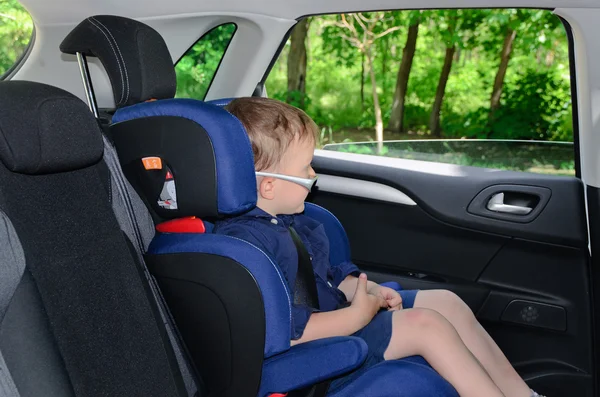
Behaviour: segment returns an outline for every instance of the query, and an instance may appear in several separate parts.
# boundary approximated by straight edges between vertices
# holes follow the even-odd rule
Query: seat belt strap
[[[299,305],[305,305],[315,309],[320,309],[315,277],[311,259],[309,254],[301,239],[293,227],[289,226],[289,231],[297,251],[298,257],[298,263],[295,283],[294,300],[294,304]]]
[[[320,309],[317,290],[316,281],[311,259],[309,254],[299,235],[291,225],[289,230],[298,254],[298,267],[296,276],[294,296],[294,304],[305,305],[315,309]],[[332,380],[326,380],[299,392],[304,397],[324,397]]]

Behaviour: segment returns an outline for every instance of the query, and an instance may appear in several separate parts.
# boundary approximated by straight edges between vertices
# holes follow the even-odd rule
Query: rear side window
[[[438,10],[383,11],[347,14],[314,16],[298,22],[265,83],[269,95],[304,109],[320,127],[319,147],[329,150],[501,169],[561,175],[575,175],[575,157],[569,45],[566,27],[550,10],[526,9],[442,9]]]
[[[28,12],[15,0],[2,0],[0,3],[0,76],[5,77],[19,61],[25,53],[30,43],[33,36],[33,22]]]
[[[201,37],[184,55],[177,63],[175,67],[177,79],[177,88],[176,97],[191,98],[202,100],[204,99],[216,72],[231,40],[236,30],[236,25],[233,23],[227,23],[214,28]]]

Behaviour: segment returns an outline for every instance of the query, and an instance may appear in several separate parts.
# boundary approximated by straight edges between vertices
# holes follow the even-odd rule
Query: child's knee
[[[460,319],[464,321],[470,321],[475,319],[472,311],[468,305],[457,295],[453,292],[448,290],[440,290],[441,295],[440,299],[448,306],[448,310],[453,317]]]
[[[433,302],[429,308],[439,311],[443,315],[453,322],[454,319],[459,320],[468,321],[474,319],[473,313],[469,306],[457,295],[453,292],[448,290],[434,290],[432,291],[427,291],[432,295],[428,299],[429,302]]]
[[[429,332],[431,330],[439,329],[449,325],[448,321],[441,314],[434,310],[423,308],[416,308],[403,311],[393,312],[400,314],[394,316],[394,321],[403,322],[410,328],[420,334]]]

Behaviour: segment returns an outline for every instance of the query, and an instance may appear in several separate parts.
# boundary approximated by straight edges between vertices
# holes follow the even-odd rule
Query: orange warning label
[[[162,161],[160,157],[144,157],[146,158],[142,158],[142,162],[145,169],[148,170],[158,170],[162,169]]]

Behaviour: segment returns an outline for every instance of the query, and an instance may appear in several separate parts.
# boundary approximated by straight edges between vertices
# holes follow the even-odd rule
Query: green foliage
[[[209,31],[188,50],[176,65],[175,69],[177,78],[177,88],[176,97],[200,99],[204,99],[214,75],[225,52],[228,45],[231,40],[236,29],[236,25],[232,23],[228,23],[216,27]]]
[[[363,22],[375,21],[371,34],[379,35],[394,27],[402,27],[372,41],[370,49],[376,73],[377,89],[385,125],[390,115],[397,74],[408,29],[416,20],[420,22],[417,47],[409,80],[405,106],[404,124],[408,131],[407,135],[391,135],[386,132],[386,139],[404,139],[411,136],[427,137],[429,118],[446,46],[456,45],[457,50],[445,94],[441,117],[442,137],[573,141],[573,134],[568,45],[565,29],[559,19],[548,10],[506,9],[400,11],[363,13]],[[343,36],[349,32],[340,27],[341,15],[312,17],[307,40],[308,69],[306,79],[306,93],[287,91],[287,65],[288,43],[273,68],[266,84],[269,96],[303,107],[323,129],[321,143],[371,139],[375,121],[371,86],[365,54]],[[176,96],[203,99],[236,28],[232,22],[212,29],[185,54],[176,66],[178,88]],[[25,50],[33,34],[33,21],[17,0],[0,0],[0,75],[10,69]],[[510,28],[516,32],[499,108],[494,114],[490,115],[490,98],[504,39]],[[347,19],[360,34],[368,34],[358,20]],[[360,152],[368,150],[358,146],[347,149]]]
[[[397,76],[408,27],[419,17],[420,23],[417,47],[409,80],[405,108],[404,124],[411,136],[427,136],[430,113],[447,45],[455,44],[458,48],[446,89],[441,117],[442,137],[525,139],[573,141],[568,44],[566,33],[559,19],[548,10],[506,9],[469,10],[390,11],[386,13],[376,31],[380,32],[394,25],[403,28],[378,40],[372,48],[377,76],[377,87],[385,126],[389,118]],[[307,40],[308,67],[306,80],[307,112],[321,126],[333,130],[331,142],[341,142],[346,136],[342,131],[374,128],[375,120],[367,65],[362,76],[364,57],[359,50],[341,37],[342,32],[335,24],[341,17],[336,15],[312,17]],[[501,107],[490,122],[490,97],[506,32],[509,27],[517,31],[501,97]],[[287,99],[287,53],[285,48],[272,70],[266,84],[269,96],[283,100]],[[361,80],[363,95],[361,99]]]
[[[490,137],[495,138],[518,139],[558,140],[569,140],[573,135],[571,119],[571,100],[568,84],[562,79],[549,70],[543,71],[527,70],[511,85],[506,89],[504,97],[504,104],[494,116],[491,127]]]
[[[309,106],[311,102],[309,97],[304,93],[297,90],[292,91],[284,92],[280,91],[276,92],[274,97],[272,98],[282,101],[286,102],[298,108],[305,110],[307,106]]]
[[[33,32],[33,22],[27,11],[21,6],[17,0],[0,0],[0,76],[6,73],[15,63],[25,51],[31,40]]]

